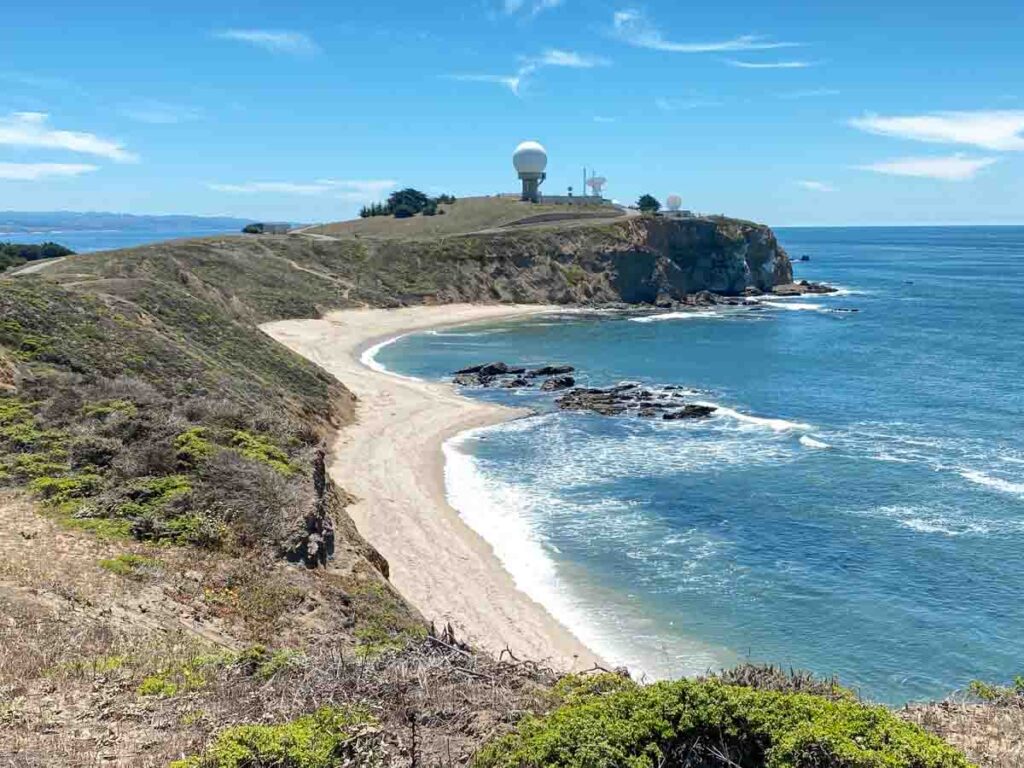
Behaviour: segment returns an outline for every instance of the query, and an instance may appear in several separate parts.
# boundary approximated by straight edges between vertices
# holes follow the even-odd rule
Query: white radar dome
[[[668,196],[666,202],[667,206],[670,210],[675,211],[679,210],[682,204],[681,196],[674,194]]]
[[[547,152],[541,144],[535,141],[526,141],[519,144],[516,148],[513,155],[513,164],[517,173],[521,174],[525,173],[534,174],[544,173],[547,163]]]

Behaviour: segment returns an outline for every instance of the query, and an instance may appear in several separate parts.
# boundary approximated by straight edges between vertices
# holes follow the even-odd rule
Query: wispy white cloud
[[[829,183],[815,180],[800,180],[796,182],[796,184],[808,190],[819,192],[831,193],[837,191],[837,189]]]
[[[995,151],[1024,151],[1024,110],[1004,110],[1000,111],[950,111],[908,116],[884,116],[870,114],[850,120],[851,126],[870,133],[931,143],[964,144]]]
[[[128,151],[120,142],[102,138],[92,133],[58,130],[49,127],[48,114],[40,112],[16,112],[0,118],[0,145],[28,148],[56,149],[102,157],[119,162],[138,162],[138,156]]]
[[[732,52],[739,51],[769,50],[796,46],[798,43],[775,41],[761,35],[744,35],[727,40],[704,42],[676,42],[666,39],[662,33],[641,11],[634,9],[625,9],[613,13],[612,32],[615,37],[633,46],[662,51],[684,53]]]
[[[242,42],[258,47],[273,53],[300,56],[317,54],[320,49],[313,39],[304,33],[285,30],[251,29],[229,29],[214,33],[214,37],[221,39]]]
[[[161,125],[177,124],[201,119],[203,114],[201,110],[192,107],[155,100],[146,100],[139,102],[125,105],[119,110],[122,115],[134,121],[148,124]]]
[[[522,57],[521,64],[514,74],[507,75],[495,74],[453,74],[442,76],[446,79],[465,82],[491,83],[503,86],[516,96],[520,96],[530,76],[542,68],[553,67],[580,69],[587,69],[609,65],[609,61],[603,58],[561,49],[548,49],[538,56]]]
[[[72,177],[98,170],[98,166],[90,164],[42,163],[8,163],[0,162],[0,180],[33,181],[55,177]]]
[[[540,56],[528,61],[537,66],[562,67],[584,69],[607,66],[610,62],[606,59],[600,57],[583,54],[573,51],[558,49],[548,49]]]
[[[888,175],[934,179],[946,181],[963,181],[973,179],[979,171],[997,162],[997,158],[983,157],[973,158],[958,154],[953,156],[935,157],[909,157],[856,166],[857,169]]]
[[[557,8],[563,5],[564,0],[503,0],[502,4],[502,8],[505,14],[511,16],[520,16],[533,17],[545,11]]]
[[[532,69],[528,70],[521,69],[514,75],[478,74],[454,74],[442,76],[446,79],[463,82],[491,83],[501,85],[509,89],[514,95],[519,96],[521,88],[525,77]]]
[[[797,90],[780,93],[777,96],[782,99],[800,99],[822,97],[840,95],[840,90],[829,88],[816,88],[812,89]]]
[[[817,62],[798,60],[772,61],[758,62],[732,59],[728,59],[727,62],[730,66],[746,69],[800,69],[815,66]]]
[[[617,118],[609,116],[595,115],[592,120],[596,123],[608,124],[617,122]]]
[[[377,199],[386,192],[395,188],[397,182],[393,180],[348,180],[321,179],[308,182],[266,181],[254,181],[238,183],[212,183],[207,186],[214,191],[236,194],[265,194],[319,196],[328,195],[338,198],[355,202],[363,202]]]

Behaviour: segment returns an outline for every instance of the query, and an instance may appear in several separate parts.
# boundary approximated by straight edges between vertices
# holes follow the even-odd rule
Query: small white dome
[[[681,196],[674,194],[668,196],[666,202],[669,209],[673,211],[678,210],[682,206],[682,201]]]
[[[547,163],[547,152],[541,144],[535,141],[524,141],[517,146],[513,155],[513,164],[517,173],[544,173]]]

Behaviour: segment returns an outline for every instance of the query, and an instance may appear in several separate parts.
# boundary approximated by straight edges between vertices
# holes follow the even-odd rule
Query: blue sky
[[[607,195],[628,202],[645,192],[682,195],[684,207],[760,220],[774,224],[1024,223],[1024,5],[1018,1],[953,4],[869,0],[816,9],[806,2],[699,4],[570,0],[482,0],[460,3],[233,3],[62,2],[8,4],[0,37],[0,209],[222,214],[300,221],[344,219],[398,185],[465,196],[514,190],[510,151],[523,139],[539,139],[550,152],[548,193],[579,186],[584,165],[609,178]]]

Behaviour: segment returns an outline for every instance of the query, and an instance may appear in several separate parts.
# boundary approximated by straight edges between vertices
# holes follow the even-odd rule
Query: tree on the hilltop
[[[422,212],[429,202],[429,197],[424,193],[413,188],[407,188],[395,192],[390,195],[388,199],[387,205],[394,213],[396,217],[403,217],[416,214]],[[400,216],[399,211],[404,215]]]
[[[661,203],[656,198],[649,194],[644,194],[637,200],[637,206],[642,213],[657,213],[661,207]]]

